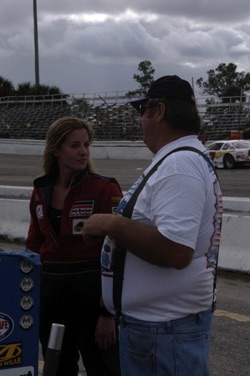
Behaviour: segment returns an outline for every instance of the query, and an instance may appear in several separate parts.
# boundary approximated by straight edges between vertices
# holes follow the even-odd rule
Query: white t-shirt
[[[154,322],[165,321],[181,318],[193,313],[205,311],[211,306],[213,298],[214,277],[218,256],[221,224],[222,218],[222,198],[220,186],[212,168],[202,156],[192,151],[179,151],[167,157],[149,179],[137,199],[132,215],[132,219],[139,222],[156,226],[161,234],[173,241],[191,247],[194,251],[193,258],[189,265],[181,270],[153,265],[139,258],[128,251],[126,257],[122,295],[122,313],[126,315],[137,319]],[[112,254],[115,244],[112,239],[106,237],[101,254],[103,299],[108,310],[113,311],[113,285]],[[155,156],[151,164],[144,172],[143,176],[165,155],[175,148],[186,146],[192,146],[206,153],[205,148],[195,136],[186,136],[163,147]],[[141,176],[127,193],[118,207],[118,213],[122,213],[123,208],[142,179]]]

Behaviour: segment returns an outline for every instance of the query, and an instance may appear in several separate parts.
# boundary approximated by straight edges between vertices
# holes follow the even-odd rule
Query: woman
[[[114,321],[102,305],[101,295],[100,254],[103,238],[91,239],[85,244],[82,239],[82,230],[85,222],[93,213],[110,213],[114,212],[122,196],[121,188],[115,179],[104,177],[94,174],[90,158],[90,146],[94,136],[93,130],[81,119],[74,117],[64,117],[54,122],[48,130],[43,157],[43,163],[44,175],[34,180],[34,187],[30,203],[31,220],[27,238],[26,247],[31,250],[40,254],[42,262],[41,288],[40,329],[40,339],[44,357],[47,347],[52,323],[60,323],[65,325],[65,330],[57,376],[78,376],[79,351],[88,375],[88,376],[105,375],[120,375],[119,366],[118,347],[116,343],[116,333]]]

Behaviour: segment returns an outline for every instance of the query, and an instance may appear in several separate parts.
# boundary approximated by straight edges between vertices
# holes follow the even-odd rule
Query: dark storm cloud
[[[165,74],[178,74],[189,80],[205,76],[208,69],[214,69],[221,63],[234,62],[240,71],[250,71],[250,2],[243,0],[237,2],[229,0],[210,0],[210,2],[201,0],[153,0],[122,1],[92,0],[37,0],[39,40],[40,72],[40,79],[42,83],[59,86],[62,90],[69,92],[122,90],[127,91],[136,87],[136,83],[132,78],[140,61],[149,59],[155,69],[155,77]],[[1,0],[0,25],[0,75],[12,80],[15,84],[26,81],[34,82],[34,58],[33,13],[32,0]]]

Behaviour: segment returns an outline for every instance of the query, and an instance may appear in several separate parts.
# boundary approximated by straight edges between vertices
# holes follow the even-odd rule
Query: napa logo
[[[0,312],[0,341],[1,341],[11,335],[12,332],[14,328],[14,322],[11,317],[6,314]]]

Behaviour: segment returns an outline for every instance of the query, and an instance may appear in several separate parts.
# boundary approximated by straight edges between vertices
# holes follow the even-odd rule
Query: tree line
[[[197,86],[201,89],[201,95],[207,95],[214,96],[222,99],[222,101],[227,101],[229,96],[234,103],[241,98],[244,102],[244,96],[250,89],[250,73],[241,72],[237,72],[237,66],[233,63],[220,63],[217,68],[207,71],[207,80],[204,80],[201,76],[196,82]],[[139,63],[138,68],[139,74],[134,74],[133,77],[139,84],[139,89],[127,93],[128,96],[133,96],[140,95],[146,92],[154,81],[154,74],[155,70],[150,61],[146,60]]]
[[[196,82],[197,86],[201,89],[201,94],[215,96],[222,99],[222,101],[226,101],[225,97],[231,97],[234,102],[240,99],[244,101],[244,96],[246,92],[250,90],[250,73],[240,72],[237,71],[237,66],[233,63],[220,63],[217,68],[207,71],[207,80],[204,80],[201,76]],[[4,77],[0,76],[0,97],[14,96],[43,95],[63,94],[62,90],[57,86],[41,85],[34,85],[29,82],[19,83],[16,89],[12,82]],[[126,94],[129,98],[133,97],[143,95],[149,88],[154,81],[154,75],[155,71],[150,60],[146,60],[139,62],[137,70],[138,72],[133,75],[133,79],[140,85],[136,90],[130,91]]]
[[[43,84],[39,85],[32,84],[29,82],[19,83],[16,89],[13,84],[10,80],[0,76],[0,97],[21,96],[27,96],[48,95],[63,94],[63,92],[57,86],[41,85]]]

